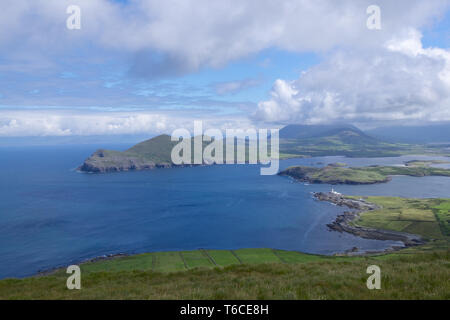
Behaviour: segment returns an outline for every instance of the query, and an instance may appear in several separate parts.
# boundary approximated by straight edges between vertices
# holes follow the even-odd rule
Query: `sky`
[[[203,120],[205,128],[278,128],[291,123],[308,124],[351,123],[364,128],[392,125],[432,124],[450,121],[450,1],[386,0],[354,1],[256,0],[68,0],[18,0],[0,3],[0,137],[129,135],[169,133],[180,127],[191,128],[194,120]],[[372,4],[380,8],[380,29],[369,29],[366,24],[371,15],[366,9]],[[72,14],[66,10],[71,4],[80,8],[80,29],[68,29],[67,21]]]

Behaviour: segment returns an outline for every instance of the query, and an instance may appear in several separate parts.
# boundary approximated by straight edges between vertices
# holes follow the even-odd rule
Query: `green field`
[[[197,268],[186,271],[162,273],[150,270],[148,262],[152,260],[153,255],[141,255],[132,260],[124,258],[101,263],[103,271],[84,266],[81,279],[82,285],[81,290],[69,290],[65,287],[67,275],[62,272],[43,277],[35,277],[22,280],[12,279],[0,281],[0,299],[450,299],[450,256],[448,250],[410,254],[399,253],[373,257],[322,257],[305,255],[293,252],[279,252],[285,262],[271,262],[255,264],[240,264],[212,268],[205,262],[205,268]],[[368,290],[366,286],[366,268],[374,263],[382,269],[382,290]],[[261,252],[263,257],[259,262],[276,260],[276,255],[270,255],[267,249]],[[243,254],[253,261],[252,255],[259,252],[246,250]],[[113,265],[118,264],[121,259],[123,271],[114,269]],[[179,267],[183,262],[174,255],[171,256]],[[231,259],[229,252],[225,251],[224,260]],[[194,253],[194,260],[201,256],[201,251]],[[128,269],[123,267],[128,264]]]
[[[441,231],[440,222],[441,219],[449,216],[448,207],[445,213],[443,208],[439,221],[435,213],[435,207],[449,202],[439,199],[408,199],[393,197],[368,197],[367,201],[374,203],[382,207],[382,209],[373,211],[364,212],[356,223],[359,225],[381,229],[391,230],[405,232],[420,235],[428,240],[443,240],[445,236]]]
[[[450,201],[448,200],[446,201],[442,201],[437,205],[433,207],[433,209],[440,226],[442,234],[447,237],[450,237]]]
[[[198,268],[204,268],[225,267],[230,265],[245,264],[282,263],[298,263],[330,259],[330,257],[304,254],[299,252],[276,250],[261,248],[263,249],[216,250],[204,250],[163,252],[149,253],[130,256],[120,257],[92,262],[88,262],[81,265],[82,274],[104,271],[110,272],[129,271],[153,271],[166,273],[186,270]]]

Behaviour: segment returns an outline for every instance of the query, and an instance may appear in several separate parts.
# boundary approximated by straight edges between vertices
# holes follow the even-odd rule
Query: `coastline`
[[[312,195],[319,201],[325,201],[341,207],[347,207],[353,211],[346,211],[336,217],[335,221],[327,225],[330,230],[340,232],[344,232],[366,239],[399,241],[403,242],[404,247],[394,246],[384,250],[375,252],[367,252],[363,254],[381,253],[385,253],[425,244],[426,242],[421,236],[403,232],[365,227],[357,225],[356,223],[364,212],[376,210],[383,208],[375,204],[366,201],[362,199],[352,199],[338,193],[334,192],[325,193],[321,192],[317,192]],[[345,252],[347,254],[358,252],[354,247],[353,249]]]
[[[427,242],[418,235],[402,232],[364,227],[355,225],[361,214],[365,212],[380,209],[383,207],[366,201],[362,199],[352,199],[340,194],[331,192],[325,193],[321,192],[313,193],[313,197],[320,201],[327,202],[334,205],[351,209],[353,211],[346,211],[342,214],[338,215],[334,221],[326,226],[331,230],[339,232],[345,232],[365,239],[376,240],[389,240],[402,242],[404,246],[391,246],[381,250],[375,250],[361,251],[356,247],[326,255],[307,253],[299,251],[292,251],[303,254],[320,257],[347,256],[366,256],[389,253],[412,247],[421,245]],[[152,254],[156,252],[143,252],[141,253],[120,253],[104,255],[72,262],[74,264],[81,265],[87,263],[92,263],[126,257],[131,257],[146,254]],[[35,274],[30,277],[35,277],[46,276],[65,269],[68,265],[60,266],[44,270],[40,270]],[[273,248],[269,250],[278,250]]]

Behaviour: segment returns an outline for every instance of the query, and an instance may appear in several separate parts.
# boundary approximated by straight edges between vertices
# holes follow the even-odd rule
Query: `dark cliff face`
[[[94,154],[83,163],[79,168],[80,171],[87,172],[97,173],[114,172],[124,171],[141,170],[146,170],[153,169],[158,166],[152,161],[148,161],[134,157],[120,156],[99,156],[98,154]],[[167,164],[159,164],[159,166],[170,166]]]

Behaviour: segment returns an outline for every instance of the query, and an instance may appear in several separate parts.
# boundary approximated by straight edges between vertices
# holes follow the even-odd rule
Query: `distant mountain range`
[[[289,125],[280,130],[280,156],[284,158],[302,156],[331,156],[336,155],[352,157],[381,157],[398,156],[408,154],[419,154],[450,155],[450,149],[446,146],[436,145],[430,146],[389,142],[383,139],[371,136],[354,126],[350,125],[315,125],[311,126],[301,125]],[[109,172],[151,169],[161,167],[172,167],[171,154],[172,149],[178,143],[171,141],[170,135],[161,135],[140,143],[122,152],[102,149],[98,150],[79,167],[80,171],[91,172]],[[207,144],[203,142],[203,149]]]
[[[363,134],[361,130],[356,127],[352,125],[288,125],[280,130],[280,138],[285,139],[296,139],[313,138],[327,136],[332,135],[333,133],[345,131],[351,131]]]
[[[280,138],[285,139],[297,139],[318,138],[336,135],[336,134],[349,133],[353,132],[353,136],[358,136],[357,140],[366,143],[373,143],[376,141],[382,141],[418,144],[429,143],[450,143],[450,123],[448,124],[443,124],[423,126],[397,126],[381,127],[369,130],[363,131],[352,125],[289,125],[280,130]]]
[[[450,143],[450,124],[437,124],[439,125],[425,126],[401,126],[381,127],[366,131],[369,134],[375,137],[389,141],[395,142],[412,143]]]
[[[411,144],[399,143],[395,141],[397,139],[371,135],[352,125],[289,125],[280,130],[280,151],[284,157],[293,155],[314,156],[322,156],[341,155],[351,157],[381,157],[398,156],[408,154],[439,154],[446,155],[450,151],[443,146],[426,146],[419,143],[414,143],[411,138]]]
[[[328,138],[333,137],[343,143],[356,144],[380,144],[379,140],[366,134],[363,131],[352,125],[289,125],[280,130],[280,139],[293,139],[298,140],[313,139]]]

